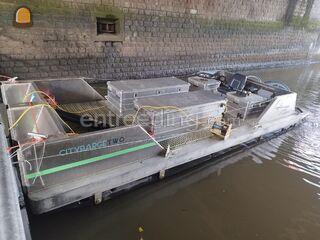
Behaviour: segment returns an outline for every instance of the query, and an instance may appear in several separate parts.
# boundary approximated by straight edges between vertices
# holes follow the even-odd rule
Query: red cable
[[[23,147],[29,144],[37,143],[37,140],[33,138],[32,140],[31,138],[31,140],[20,145],[17,145],[10,147],[7,148],[6,151],[9,152],[13,149],[16,148]],[[46,139],[40,139],[42,140],[38,141],[39,143],[44,141]]]
[[[11,147],[9,147],[5,150],[8,152],[10,152],[12,149],[22,147],[26,145],[31,144],[36,142],[35,139],[31,139],[33,140],[27,142],[20,145],[16,145]]]
[[[0,75],[0,78],[4,78],[9,79],[13,77],[6,76],[4,75]]]

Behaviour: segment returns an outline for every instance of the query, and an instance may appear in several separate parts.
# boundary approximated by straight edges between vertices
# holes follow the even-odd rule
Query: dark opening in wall
[[[113,19],[113,20],[105,18],[97,18],[97,34],[116,34],[116,21],[118,20]]]
[[[114,42],[119,42],[123,41],[123,29],[124,31],[123,24],[123,18],[116,18],[118,17],[111,15],[109,15],[105,17],[96,17],[96,31],[97,37],[96,35],[95,41]]]

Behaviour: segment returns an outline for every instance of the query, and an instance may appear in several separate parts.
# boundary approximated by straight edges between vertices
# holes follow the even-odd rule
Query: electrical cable
[[[24,146],[35,142],[35,140],[33,139],[30,141],[26,142],[22,144],[18,144],[14,146],[10,147],[7,148],[6,151],[9,152],[13,149],[17,148],[21,148],[24,147]]]
[[[139,108],[136,112],[134,116],[132,124],[134,124],[136,121],[138,115],[141,110],[143,109],[160,110],[176,110],[183,113],[187,118],[191,118],[187,115],[189,114],[184,110],[178,107],[174,106],[151,106],[145,105],[147,106],[143,106],[139,107]],[[195,120],[191,119],[191,121],[197,122]]]
[[[11,130],[16,127],[19,123],[32,108],[36,107],[43,106],[51,108],[53,107],[48,104],[37,104],[35,105],[29,106],[28,108],[24,110],[24,111],[14,123],[10,126],[9,130]],[[57,115],[60,120],[70,129],[73,134],[76,134],[76,132],[74,132],[74,131],[66,122],[62,120],[60,116]]]
[[[32,108],[33,107],[44,106],[48,106],[48,104],[37,104],[35,105],[29,106],[28,108],[23,111],[23,112],[14,123],[10,126],[9,130],[11,130],[16,127],[19,123],[24,117]]]
[[[12,77],[7,76],[3,75],[0,75],[0,79],[1,78],[11,79]]]
[[[44,140],[43,145],[42,155],[39,164],[37,160],[36,160],[37,170],[37,171],[35,172],[40,173],[40,171],[42,164],[45,152],[45,150],[46,144]],[[32,184],[34,184],[37,178],[39,177],[42,185],[43,187],[45,184],[44,185],[44,181],[41,175],[37,174],[37,175],[33,180]],[[34,144],[34,150],[36,159],[37,159],[37,157],[36,148]]]
[[[33,147],[34,147],[34,151],[36,162],[35,160],[36,166],[36,172],[39,173],[40,171],[40,167],[38,163],[38,158],[35,144]],[[42,178],[42,176],[40,176],[40,180],[43,187],[44,186],[44,182]],[[36,176],[33,180],[32,184],[34,184],[38,176]]]
[[[31,112],[35,128],[37,134],[38,132],[39,134],[39,130],[36,118],[34,109],[32,108]],[[32,106],[32,104],[30,101],[29,106]]]
[[[114,145],[101,147],[94,149],[85,150],[80,153],[82,153],[92,151],[96,151],[104,149],[113,147],[117,147],[126,145],[136,143],[138,143],[150,141],[150,139],[144,139],[142,140],[138,140]],[[62,156],[58,154],[52,154],[54,155],[49,155],[44,157],[44,159],[47,159]],[[187,133],[194,133],[199,132],[198,128],[197,130],[192,130]],[[182,134],[175,135],[175,137],[179,137],[184,135],[186,133],[180,133]],[[75,154],[80,154],[76,152],[72,152],[74,153],[68,153],[67,156]],[[166,139],[157,139],[158,142],[165,140]],[[35,159],[29,159],[30,162],[35,161]]]
[[[95,110],[103,108],[107,108],[107,106],[102,106],[94,108],[91,108],[79,111],[75,111],[75,112],[67,110],[62,107],[57,103],[56,102],[50,95],[43,91],[37,90],[38,91],[33,91],[25,95],[24,100],[25,101],[27,97],[35,93],[40,93],[44,95],[48,98],[54,103],[54,106],[63,111],[66,112],[73,114],[77,114],[84,113],[86,112]]]

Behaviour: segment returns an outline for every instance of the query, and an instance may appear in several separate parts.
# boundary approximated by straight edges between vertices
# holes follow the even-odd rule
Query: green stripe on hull
[[[51,174],[63,171],[77,167],[89,164],[107,159],[123,155],[130,153],[148,148],[156,145],[156,143],[154,142],[150,142],[152,143],[149,143],[133,147],[107,154],[87,159],[82,160],[75,162],[59,166],[43,170],[35,173],[27,174],[25,178],[29,180],[34,178]]]

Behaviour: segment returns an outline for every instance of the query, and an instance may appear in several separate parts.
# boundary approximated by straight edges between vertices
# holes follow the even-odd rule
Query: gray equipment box
[[[195,86],[196,86],[204,90],[208,90],[217,91],[217,90],[222,82],[216,81],[218,80],[205,78],[198,76],[193,76],[188,78],[188,82]]]
[[[183,81],[175,77],[167,77],[163,78],[146,79],[134,80],[109,81],[107,81],[108,86],[108,90],[116,94],[121,100],[125,99],[129,99],[145,97],[162,95],[166,94],[182,92],[188,92],[189,90],[190,84]]]
[[[189,91],[190,84],[186,82],[175,77],[168,77],[164,78],[145,79],[135,80],[108,81],[108,96],[106,97],[109,103],[110,107],[117,115],[122,116],[134,113],[135,111],[133,103],[134,99],[139,99],[154,96],[159,96],[187,92]]]
[[[158,140],[162,140],[191,131],[197,130],[200,128],[207,127],[210,120],[217,118],[221,118],[222,114],[225,110],[226,104],[225,98],[209,91],[193,91],[176,95],[153,97],[135,100],[135,107],[139,110],[136,121],[140,124]]]
[[[239,117],[245,119],[248,115],[261,112],[265,106],[269,103],[268,99],[259,95],[251,93],[249,95],[243,96],[240,95],[236,92],[228,92],[227,95],[228,102],[227,104],[228,114],[234,117]]]

